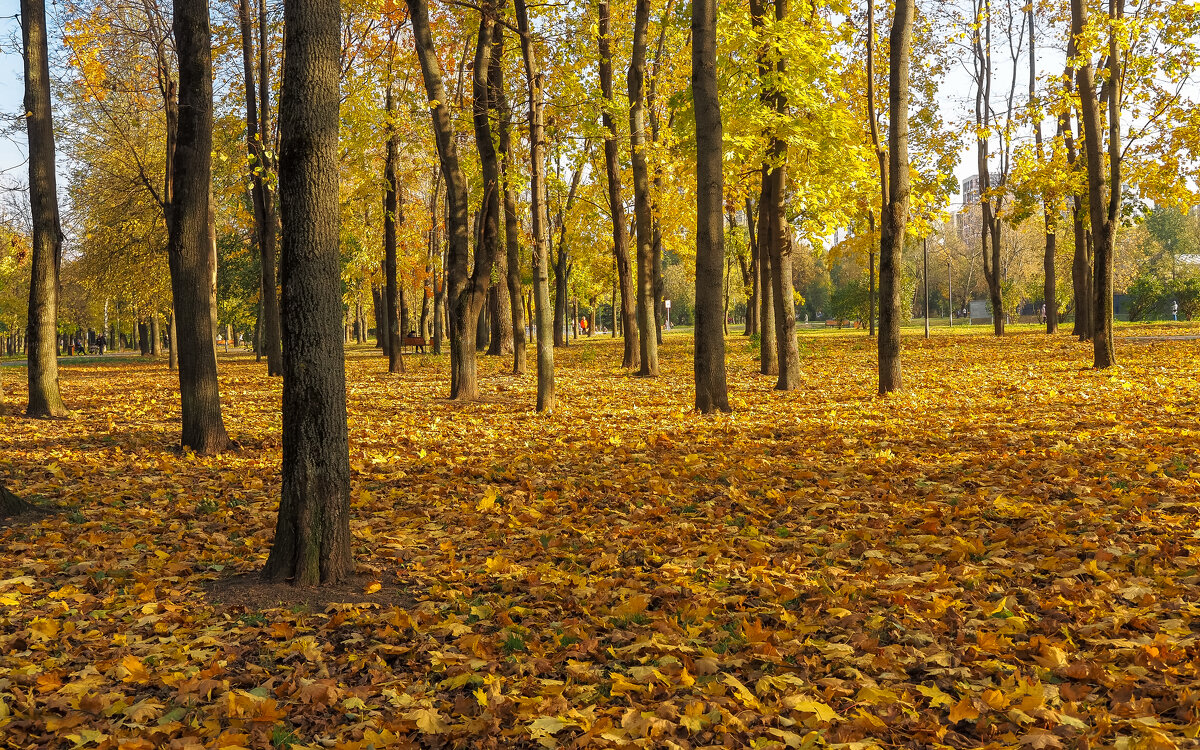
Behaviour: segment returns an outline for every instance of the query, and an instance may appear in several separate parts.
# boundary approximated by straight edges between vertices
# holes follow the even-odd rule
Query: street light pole
[[[948,282],[949,320],[949,325],[952,329],[953,325],[954,310],[953,312],[954,304],[952,290],[952,274],[951,261],[948,253],[947,260]]]

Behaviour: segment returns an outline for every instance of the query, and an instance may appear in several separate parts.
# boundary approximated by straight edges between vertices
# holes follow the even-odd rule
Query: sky
[[[23,88],[21,58],[11,41],[19,41],[19,29],[13,17],[18,7],[16,0],[0,0],[0,112],[7,116],[19,114],[22,106]],[[3,176],[0,180],[7,183],[14,170],[19,176],[25,161],[23,131],[14,134],[20,142],[14,142],[11,136],[0,136],[0,172]]]

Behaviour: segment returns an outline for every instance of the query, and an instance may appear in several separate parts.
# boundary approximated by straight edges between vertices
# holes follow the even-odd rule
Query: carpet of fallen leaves
[[[222,360],[222,400],[237,450],[212,459],[178,453],[175,381],[162,363],[113,360],[65,368],[62,388],[76,420],[38,423],[18,416],[23,369],[1,368],[10,400],[0,430],[0,479],[20,494],[60,509],[0,529],[0,743],[8,747],[154,748],[382,747],[1190,747],[1200,726],[1200,340],[1123,339],[1120,368],[1090,371],[1090,349],[1066,336],[943,336],[905,341],[905,391],[886,400],[874,397],[874,344],[857,332],[802,337],[803,387],[784,394],[758,373],[747,339],[730,339],[731,415],[704,418],[690,410],[690,341],[668,336],[662,378],[647,381],[624,374],[612,340],[585,342],[557,352],[559,411],[547,419],[532,412],[533,377],[514,378],[495,357],[482,361],[483,403],[447,403],[444,358],[410,356],[407,375],[391,376],[373,350],[352,349],[348,359],[356,582],[326,597],[251,584],[269,549],[278,492],[280,383],[246,355]]]

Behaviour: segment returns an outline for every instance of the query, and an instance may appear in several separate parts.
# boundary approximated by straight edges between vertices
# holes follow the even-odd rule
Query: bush
[[[1134,279],[1128,290],[1129,302],[1129,315],[1131,321],[1146,320],[1153,316],[1163,303],[1166,290],[1160,279],[1153,274],[1143,273]]]
[[[1178,318],[1191,321],[1200,316],[1200,277],[1194,277],[1178,278],[1169,284],[1166,291],[1166,296],[1170,299],[1167,303],[1169,309],[1172,302],[1178,303]]]

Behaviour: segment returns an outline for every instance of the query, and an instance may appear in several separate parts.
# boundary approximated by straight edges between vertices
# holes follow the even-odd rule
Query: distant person
[[[96,339],[97,350],[99,355],[103,355],[107,344],[106,336],[102,333]]]
[[[1173,320],[1176,321],[1178,320],[1178,302],[1173,300],[1172,308]]]

